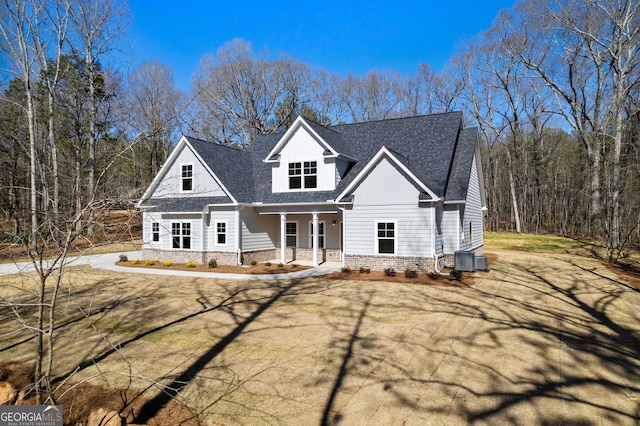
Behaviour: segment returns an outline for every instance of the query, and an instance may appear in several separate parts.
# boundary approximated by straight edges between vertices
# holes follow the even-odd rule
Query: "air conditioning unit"
[[[488,265],[488,261],[486,256],[476,256],[475,259],[475,267],[476,269],[484,272],[488,272],[489,270]]]
[[[454,269],[458,271],[467,272],[471,272],[475,271],[475,253],[472,251],[456,251],[454,259]]]

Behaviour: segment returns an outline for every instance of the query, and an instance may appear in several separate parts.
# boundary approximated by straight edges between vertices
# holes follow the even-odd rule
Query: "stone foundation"
[[[286,248],[286,258],[288,262],[299,260],[312,261],[313,259],[313,249],[305,248]],[[318,249],[319,257],[319,263],[328,262],[341,262],[341,253],[339,249]],[[281,252],[279,248],[275,248],[275,259],[280,259]]]
[[[250,265],[252,261],[261,262],[271,261],[278,258],[276,255],[277,253],[277,249],[268,249],[264,250],[248,251],[242,252],[242,265]]]
[[[345,267],[355,270],[362,268],[367,268],[373,270],[383,270],[388,268],[392,268],[398,272],[409,270],[414,270],[427,273],[435,271],[434,257],[417,257],[397,256],[345,255]]]

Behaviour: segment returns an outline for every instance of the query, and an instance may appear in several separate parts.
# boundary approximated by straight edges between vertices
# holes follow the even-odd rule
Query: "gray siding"
[[[376,254],[377,242],[376,221],[393,221],[397,223],[395,246],[396,250],[395,255],[406,256],[432,256],[433,232],[431,228],[433,207],[429,206],[422,207],[418,205],[419,191],[396,167],[384,158],[354,190],[354,205],[347,213],[346,220],[346,236],[345,253],[355,255],[369,255]]]
[[[476,165],[476,157],[474,156],[470,178],[469,187],[465,206],[463,219],[464,235],[464,241],[461,245],[461,250],[467,250],[476,248],[483,245],[483,217],[479,183],[478,176],[478,171]],[[469,236],[470,228],[471,223],[473,235]]]
[[[219,209],[211,208],[207,220],[205,239],[205,251],[227,251],[234,252],[236,251],[235,242],[235,237],[237,225],[236,222],[235,210],[227,208],[228,209]],[[226,222],[226,245],[220,245],[216,244],[216,221],[222,221]]]
[[[279,216],[275,215],[259,215],[254,208],[246,207],[240,211],[242,224],[241,247],[243,251],[247,251],[269,249],[275,248],[275,242],[278,238]]]
[[[453,253],[458,250],[460,242],[460,234],[459,230],[460,226],[459,211],[459,205],[444,205],[442,226],[443,236],[443,253]]]

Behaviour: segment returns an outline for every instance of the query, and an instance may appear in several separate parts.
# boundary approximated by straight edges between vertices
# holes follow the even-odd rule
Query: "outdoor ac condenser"
[[[471,251],[455,251],[454,265],[454,269],[458,271],[467,272],[471,272],[475,271],[475,253]]]
[[[488,261],[486,256],[476,256],[475,259],[475,267],[476,269],[484,272],[488,272],[489,270],[488,265]]]

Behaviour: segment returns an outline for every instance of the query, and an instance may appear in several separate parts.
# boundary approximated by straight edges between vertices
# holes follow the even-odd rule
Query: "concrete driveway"
[[[77,379],[101,373],[110,386],[132,386],[145,390],[148,401],[135,415],[138,423],[162,419],[162,409],[171,398],[183,401],[210,424],[466,425],[471,424],[502,425],[638,425],[640,421],[640,294],[595,260],[558,254],[538,254],[498,251],[499,261],[491,263],[491,273],[480,273],[473,288],[331,280],[324,278],[261,281],[217,280],[81,270],[83,286],[66,306],[68,313],[85,296],[97,314],[58,330],[60,370],[77,371]],[[0,357],[24,358],[20,342],[7,351],[0,346]]]

